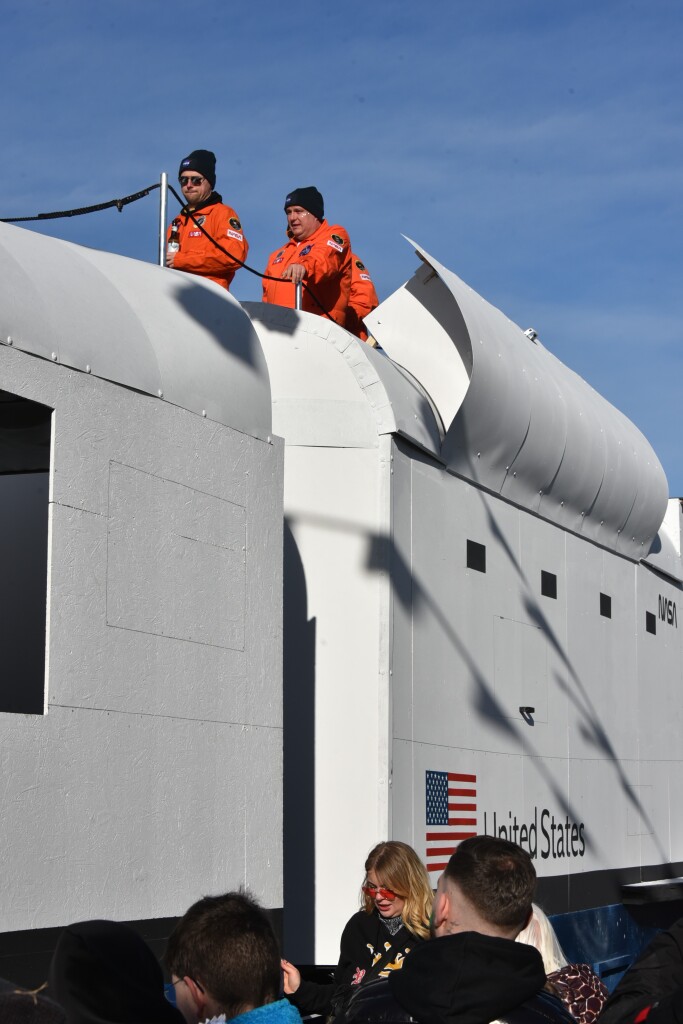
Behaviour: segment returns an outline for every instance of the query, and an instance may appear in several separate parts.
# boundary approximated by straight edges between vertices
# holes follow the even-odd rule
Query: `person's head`
[[[165,998],[162,971],[157,959],[141,937],[125,924],[104,920],[95,920],[71,925],[61,933],[52,958],[49,975],[49,993],[65,1011],[67,1024],[102,1024],[103,1019],[114,1024],[137,1024],[140,1020],[150,1024],[183,1024],[182,1016]]]
[[[168,941],[164,959],[175,987],[177,1004],[188,1024],[194,1024],[208,1017],[224,1013],[228,1020],[250,1010],[277,1000],[280,992],[280,951],[271,925],[265,913],[251,897],[243,892],[230,892],[224,895],[203,898],[189,908],[174,929]]]
[[[452,856],[438,882],[433,919],[433,932],[437,936],[467,931],[473,931],[492,936],[514,939],[525,926],[530,918],[536,879],[536,873],[529,854],[516,844],[497,837],[482,835],[462,841]]]
[[[321,194],[315,186],[309,186],[292,190],[285,198],[284,207],[287,219],[288,230],[297,242],[303,241],[315,232],[320,226],[324,218],[324,202]]]
[[[368,914],[375,910],[384,918],[399,917],[412,933],[424,939],[429,935],[429,922],[433,897],[426,869],[413,849],[401,841],[388,841],[377,844],[370,852],[365,863],[365,878],[362,889],[362,906]]]
[[[516,941],[535,947],[540,953],[543,959],[546,974],[550,974],[566,966],[568,962],[559,942],[552,925],[542,909],[535,904],[532,904],[532,914],[523,930],[516,936]]]
[[[0,978],[0,1020],[5,1024],[66,1024],[66,1017],[62,1008],[45,996],[46,985],[36,990],[26,990]]]
[[[216,159],[213,152],[206,150],[195,150],[182,160],[179,167],[178,177],[185,200],[191,206],[195,206],[209,198],[215,186],[216,176]]]

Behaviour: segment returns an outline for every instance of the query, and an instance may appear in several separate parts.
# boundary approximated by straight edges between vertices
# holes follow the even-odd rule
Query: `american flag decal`
[[[442,872],[460,841],[477,834],[477,804],[476,775],[426,770],[426,864],[428,872]]]

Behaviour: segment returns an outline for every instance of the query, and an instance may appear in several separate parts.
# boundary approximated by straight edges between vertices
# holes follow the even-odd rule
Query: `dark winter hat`
[[[287,194],[285,201],[284,208],[295,205],[301,206],[312,214],[321,222],[324,218],[324,201],[322,196],[318,189],[313,186],[309,186],[296,189]]]
[[[208,180],[212,188],[215,188],[216,176],[216,158],[213,152],[201,149],[192,152],[181,161],[178,174],[179,179],[183,172],[190,171],[195,171],[199,173]]]
[[[125,924],[103,920],[95,920],[68,926],[60,935],[50,966],[50,991],[66,1013],[68,1024],[178,1024],[185,1024],[182,1015],[165,997],[162,970],[154,954],[139,935]]]

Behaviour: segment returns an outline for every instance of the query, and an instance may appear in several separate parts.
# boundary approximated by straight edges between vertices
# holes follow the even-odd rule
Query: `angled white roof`
[[[0,342],[33,354],[158,397],[261,439],[271,435],[270,389],[266,364],[254,329],[239,304],[221,287],[198,277],[64,242],[16,227],[0,224]]]
[[[272,392],[274,433],[284,437],[286,445],[333,447],[377,447],[379,435],[390,433],[401,435],[438,457],[441,440],[438,418],[422,387],[384,355],[360,341],[329,319],[313,314],[260,303],[244,303],[244,308],[252,319],[257,330],[268,362]]]
[[[647,554],[666,511],[668,488],[665,474],[652,448],[635,425],[537,341],[530,340],[521,329],[426,252],[416,248],[424,263],[410,280],[366,319],[371,331],[390,357],[409,370],[431,395],[447,430],[440,454],[450,469],[563,527],[637,560]]]

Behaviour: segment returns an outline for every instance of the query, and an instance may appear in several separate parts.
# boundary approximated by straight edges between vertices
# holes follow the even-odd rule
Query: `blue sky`
[[[283,195],[293,187],[315,183],[325,195],[327,216],[347,227],[383,298],[412,274],[417,261],[401,234],[408,234],[523,327],[534,326],[544,344],[634,420],[653,445],[667,472],[671,494],[683,496],[683,457],[680,426],[683,370],[683,59],[683,0],[443,0],[325,3],[183,3],[166,0],[0,0],[3,34],[1,125],[5,184],[0,216],[17,216],[105,201],[155,183],[163,169],[175,178],[180,157],[196,147],[211,148],[218,154],[218,188],[239,213],[251,244],[250,261],[259,271],[284,234]],[[126,209],[38,226],[37,230],[149,261],[156,257],[157,194]],[[259,298],[260,283],[241,270],[232,288],[237,298]]]

